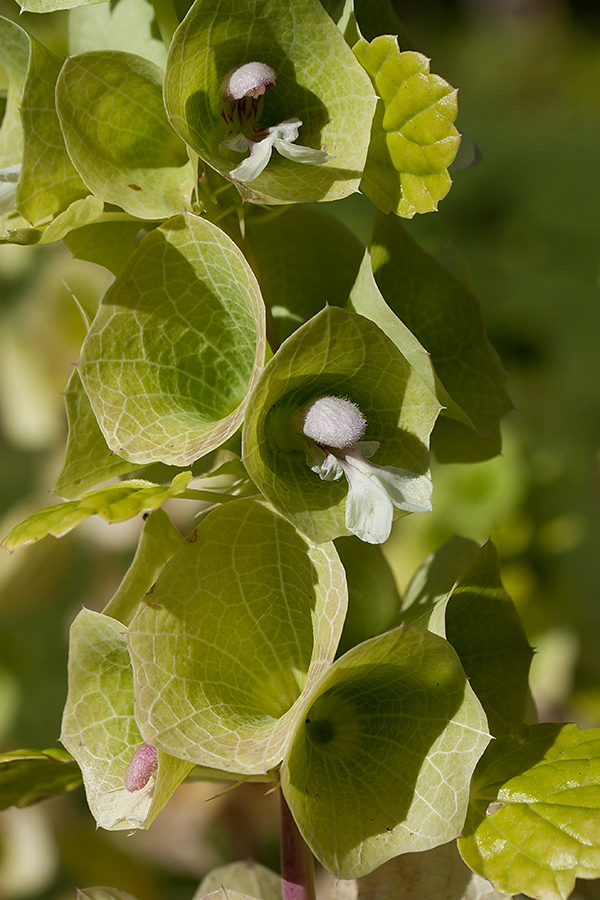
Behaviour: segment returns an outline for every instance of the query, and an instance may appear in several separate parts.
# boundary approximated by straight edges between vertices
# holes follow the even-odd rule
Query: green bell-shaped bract
[[[265,358],[265,311],[258,283],[242,253],[225,233],[205,220],[187,214],[170,220],[147,235],[108,291],[84,342],[78,371],[108,448],[124,459],[141,464],[158,461],[184,467],[226,441],[239,428],[248,396]]]
[[[134,717],[134,694],[131,664],[125,636],[126,628],[122,623],[108,616],[85,609],[80,612],[71,628],[69,663],[69,689],[63,717],[61,741],[77,761],[82,771],[88,803],[98,825],[108,830],[118,830],[148,827],[192,767],[191,764],[158,751],[156,771],[143,786],[133,792],[125,787],[125,777],[131,758],[144,742]]]
[[[349,399],[359,407],[368,422],[364,440],[381,444],[370,462],[379,467],[393,467],[425,476],[428,469],[428,440],[440,408],[434,396],[398,349],[373,322],[357,314],[334,307],[327,307],[291,335],[264,369],[248,404],[243,430],[243,459],[251,478],[273,505],[314,541],[326,541],[351,533],[346,524],[346,500],[349,488],[345,478],[335,481],[324,481],[309,467],[305,453],[295,440],[292,422],[299,410],[310,401],[321,396],[333,396]]]
[[[220,113],[219,90],[229,71],[250,62],[264,63],[274,71],[277,85],[266,93],[259,124],[267,129],[292,120],[302,121],[298,138],[287,146],[325,149],[331,160],[322,165],[300,163],[274,152],[265,171],[249,183],[236,182],[243,197],[259,203],[276,204],[339,199],[358,190],[369,144],[371,124],[376,100],[371,82],[336,27],[317,0],[263,0],[259,6],[252,0],[196,0],[173,37],[167,64],[164,87],[165,105],[172,125],[202,160],[227,178],[245,156],[220,145],[231,136]]]
[[[485,715],[450,644],[434,634],[403,625],[355,647],[335,662],[319,683],[282,767],[282,790],[303,837],[319,861],[338,878],[359,878],[401,853],[429,850],[458,836],[467,812],[470,777],[490,738]]]
[[[281,762],[314,687],[333,660],[346,614],[347,598],[344,571],[332,543],[317,547],[263,501],[240,499],[213,510],[189,536],[183,546],[165,566],[153,590],[132,621],[128,637],[134,668],[136,719],[145,740],[167,753],[199,765],[247,775],[265,773]]]

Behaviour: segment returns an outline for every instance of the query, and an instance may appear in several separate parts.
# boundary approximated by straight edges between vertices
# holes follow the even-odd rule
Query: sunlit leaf
[[[212,511],[187,539],[182,549],[166,564],[151,594],[130,625],[129,642],[135,672],[136,716],[144,738],[164,751],[199,764],[248,774],[265,772],[280,762],[314,684],[335,656],[346,608],[346,589],[343,569],[332,544],[314,546],[284,519],[262,502],[244,498]]]
[[[368,155],[361,189],[385,213],[391,212],[406,218],[436,210],[438,203],[449,192],[451,181],[447,168],[456,157],[461,137],[453,124],[457,112],[456,91],[443,79],[429,72],[429,59],[414,51],[400,51],[397,36],[384,35],[375,38],[370,44],[362,39],[354,48],[354,53],[370,76],[380,98],[375,112]]]
[[[484,712],[469,685],[456,653],[446,641],[428,632],[403,626],[359,645],[337,660],[320,682],[282,768],[282,789],[301,833],[316,857],[338,878],[359,878],[400,853],[429,850],[458,836],[466,815],[469,778],[489,739]]]
[[[103,212],[103,201],[94,196],[90,195],[75,201],[45,226],[37,227],[19,227],[13,230],[9,230],[0,242],[11,243],[25,245],[54,243],[63,239],[71,230],[83,227],[97,220]]]
[[[217,226],[193,216],[176,218],[153,231],[144,239],[106,295],[82,348],[79,372],[101,430],[110,449],[123,458],[140,464],[157,461],[184,467],[221,444],[240,426],[249,392],[258,376],[265,354],[264,306],[255,276],[237,246]]]
[[[129,625],[142,600],[152,587],[168,560],[181,548],[183,537],[162,509],[156,509],[147,519],[132,562],[118,589],[102,612],[126,625]]]
[[[192,477],[192,472],[182,472],[174,478],[171,486],[164,486],[141,480],[129,480],[95,491],[84,494],[80,499],[58,504],[36,512],[10,531],[2,543],[3,547],[11,552],[20,547],[26,546],[47,536],[62,537],[91,515],[98,515],[109,522],[122,522],[140,513],[157,509],[168,499],[184,492]]]
[[[272,204],[338,199],[354,192],[358,187],[364,164],[375,102],[372,85],[338,30],[316,0],[263,0],[259,7],[251,0],[196,0],[171,43],[165,79],[165,105],[174,128],[206,163],[227,177],[243,157],[218,146],[227,138],[227,129],[220,115],[218,93],[223,79],[230,70],[255,59],[268,65],[277,73],[277,87],[267,93],[261,123],[269,127],[297,117],[303,122],[297,144],[318,149],[324,147],[334,159],[324,165],[303,165],[274,153],[267,169],[253,182],[238,187],[246,199]]]
[[[136,791],[127,790],[124,785],[125,772],[134,753],[144,742],[134,719],[134,696],[131,666],[125,635],[125,626],[110,617],[84,609],[78,615],[71,627],[69,659],[69,688],[62,724],[61,741],[77,761],[82,771],[88,803],[98,825],[109,830],[148,827],[191,768],[191,764],[158,752],[158,768],[146,785]]]
[[[137,54],[164,68],[166,60],[166,49],[163,42],[155,37],[153,32],[154,10],[152,4],[144,0],[120,0],[116,4],[108,3],[88,4],[79,6],[70,11],[68,23],[70,53],[74,55],[96,50],[117,50]]]
[[[20,163],[22,156],[23,139],[19,110],[29,57],[29,36],[20,26],[4,17],[0,17],[0,67],[4,70],[8,84],[8,90],[4,115],[0,124],[0,168]]]
[[[499,893],[524,894],[538,900],[565,900],[573,890],[576,878],[590,879],[600,877],[600,729],[579,730],[576,725],[541,724],[521,727],[513,733],[493,742],[479,763],[473,779],[471,805],[459,847],[462,856],[473,870],[490,881]]]
[[[312,539],[319,541],[349,534],[345,521],[347,481],[323,481],[308,467],[304,453],[283,443],[286,433],[290,431],[289,420],[308,401],[323,395],[339,396],[354,401],[367,418],[366,441],[380,441],[380,447],[372,460],[377,466],[389,465],[420,473],[427,472],[429,435],[440,406],[417,373],[383,332],[368,319],[342,309],[327,307],[294,333],[266,366],[249,403],[243,432],[244,462],[252,479],[266,497]]]
[[[224,900],[231,896],[231,892],[241,892],[244,896],[249,895],[253,898],[260,898],[260,900],[281,900],[282,894],[281,879],[280,875],[253,861],[249,860],[241,862],[235,862],[213,869],[203,879],[192,900],[199,900],[223,888],[225,892]]]
[[[57,110],[69,154],[89,190],[106,202],[117,205],[133,215],[148,219],[169,217],[190,208],[190,197],[195,178],[194,170],[183,143],[168,123],[162,99],[162,71],[155,63],[134,54],[115,51],[97,51],[69,57],[61,71],[56,90]]]
[[[515,607],[502,585],[496,549],[490,541],[481,549],[473,542],[455,536],[427,559],[408,587],[403,599],[399,620],[411,622],[446,637],[457,652],[471,684],[487,714],[491,733],[496,736],[504,734],[523,722],[530,700],[528,681],[533,651],[528,642]]]
[[[78,767],[71,756],[59,748],[41,751],[35,750],[17,750],[0,754],[0,810],[12,806],[24,807],[50,796],[58,795],[72,790],[81,784],[81,775]]]

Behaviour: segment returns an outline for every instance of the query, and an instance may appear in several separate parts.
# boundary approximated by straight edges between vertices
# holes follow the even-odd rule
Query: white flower
[[[313,401],[302,410],[298,418],[298,424],[304,438],[304,448],[308,465],[322,480],[333,481],[345,476],[348,483],[348,493],[346,503],[346,528],[365,542],[376,544],[385,542],[391,531],[394,507],[409,512],[427,512],[431,510],[432,483],[427,476],[391,466],[377,466],[367,460],[379,449],[379,441],[361,441],[368,424],[359,407],[347,399],[328,396]]]
[[[228,173],[237,181],[248,182],[258,177],[268,164],[274,147],[284,157],[301,163],[319,165],[332,159],[326,152],[295,144],[302,121],[296,117],[267,128],[259,124],[265,92],[276,85],[276,73],[266,64],[259,62],[250,62],[230,71],[222,82],[219,92],[221,115],[228,125],[229,136],[221,145],[236,152],[250,152],[249,156]]]

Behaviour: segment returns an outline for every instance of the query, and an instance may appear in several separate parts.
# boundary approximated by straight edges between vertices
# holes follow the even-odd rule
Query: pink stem
[[[282,792],[281,793],[281,856],[282,896],[283,900],[316,900],[314,881],[314,860],[311,852],[300,833]]]

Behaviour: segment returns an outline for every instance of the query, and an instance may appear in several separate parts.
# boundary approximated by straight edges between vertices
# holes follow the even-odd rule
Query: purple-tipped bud
[[[314,440],[317,444],[338,449],[350,448],[360,442],[366,431],[367,421],[363,413],[355,403],[347,399],[331,396],[326,396],[314,400],[305,407],[300,418],[302,430],[305,436]]]
[[[274,87],[276,83],[276,74],[269,66],[262,62],[254,61],[242,65],[228,72],[221,85],[219,93],[222,102],[231,103],[247,97],[257,98],[264,94],[266,90]]]
[[[140,790],[145,787],[156,770],[158,763],[158,756],[156,747],[152,745],[144,743],[134,753],[127,767],[124,778],[124,788],[130,792],[134,792]]]

